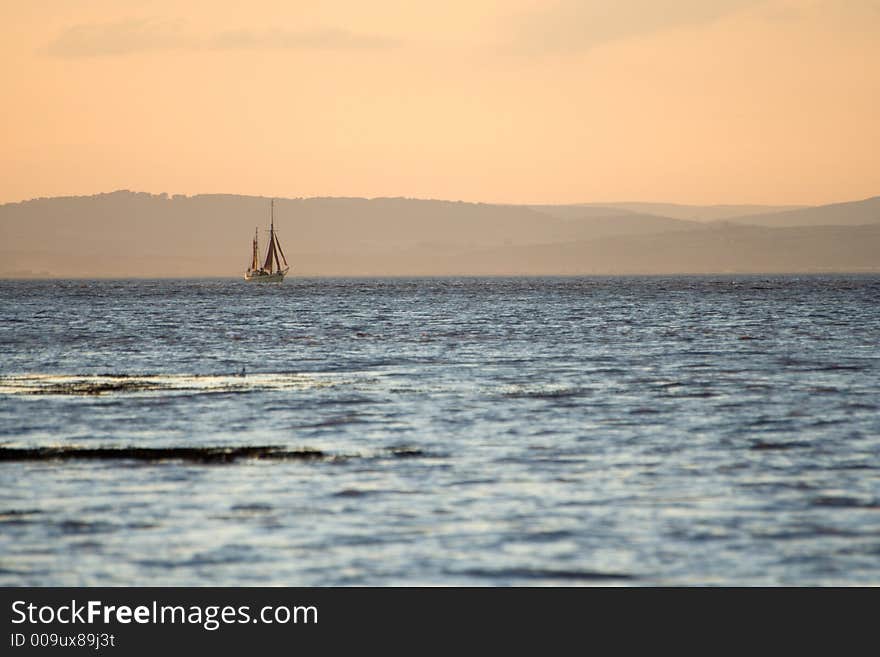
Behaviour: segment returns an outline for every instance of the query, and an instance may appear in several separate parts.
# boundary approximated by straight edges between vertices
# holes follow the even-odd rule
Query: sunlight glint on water
[[[0,584],[360,585],[417,584],[880,584],[880,313],[878,276],[290,280],[279,286],[248,286],[239,281],[0,281],[0,447],[198,447],[270,445],[318,450],[346,458],[287,462],[245,460],[226,465],[170,461],[0,461]]]

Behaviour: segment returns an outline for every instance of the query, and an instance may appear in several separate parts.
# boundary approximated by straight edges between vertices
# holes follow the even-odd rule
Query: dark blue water
[[[0,462],[0,585],[21,585],[782,584],[880,584],[880,276],[729,276],[648,278],[297,280],[262,287],[238,281],[0,281],[0,447],[177,447],[272,445],[323,450],[325,458],[297,461],[245,459],[229,464],[72,459]]]

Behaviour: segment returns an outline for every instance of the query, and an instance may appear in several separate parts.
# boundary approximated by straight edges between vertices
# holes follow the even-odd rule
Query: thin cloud
[[[69,58],[82,57],[110,56],[149,51],[189,48],[195,45],[194,40],[183,32],[181,24],[172,22],[149,19],[142,19],[107,23],[74,25],[66,29],[46,47],[46,52],[53,56]]]
[[[302,31],[293,31],[278,29],[254,30],[241,29],[219,33],[210,39],[210,47],[218,49],[318,49],[341,50],[380,49],[398,46],[400,41],[387,37],[356,33],[341,29],[322,29]]]
[[[186,31],[181,23],[144,19],[122,21],[110,23],[74,25],[66,29],[44,49],[48,55],[65,58],[116,56],[154,51],[240,50],[244,49],[345,50],[384,49],[399,45],[399,41],[383,36],[357,33],[342,29],[330,28],[295,31],[276,28],[230,30],[199,37]]]
[[[759,0],[621,0],[561,0],[552,6],[520,16],[511,48],[517,51],[530,53],[553,52],[582,52],[608,42],[652,34],[674,28],[707,24],[747,7],[757,4]]]

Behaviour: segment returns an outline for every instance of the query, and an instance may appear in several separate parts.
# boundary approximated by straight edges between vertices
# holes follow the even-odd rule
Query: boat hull
[[[286,272],[278,272],[270,274],[264,274],[247,272],[244,277],[245,282],[263,282],[267,283],[274,282],[282,282]]]

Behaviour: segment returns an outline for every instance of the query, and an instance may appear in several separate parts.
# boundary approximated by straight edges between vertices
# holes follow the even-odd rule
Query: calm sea
[[[283,585],[880,584],[880,276],[721,276],[504,279],[290,279],[281,285],[252,285],[236,280],[0,281],[0,585]],[[320,451],[314,458],[199,459],[200,450],[251,446]],[[145,458],[129,448],[194,448],[171,458]],[[67,459],[52,458],[39,447],[65,447]]]

